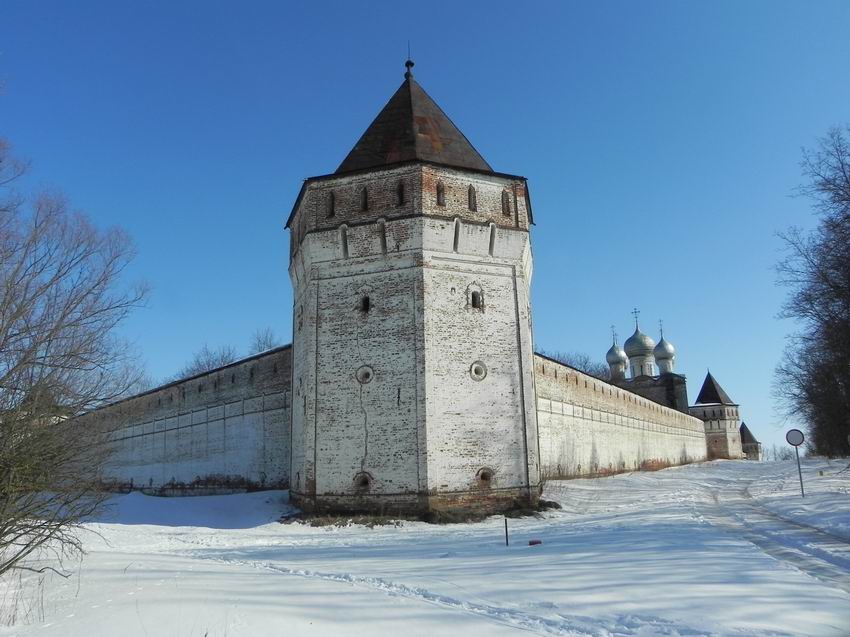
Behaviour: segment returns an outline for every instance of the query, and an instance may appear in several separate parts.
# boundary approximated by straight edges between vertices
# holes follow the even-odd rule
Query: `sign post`
[[[799,446],[803,444],[804,440],[804,435],[799,429],[790,429],[786,435],[786,440],[790,445],[794,446],[798,468],[798,472],[801,490],[801,497],[805,497],[800,463],[799,454]]]

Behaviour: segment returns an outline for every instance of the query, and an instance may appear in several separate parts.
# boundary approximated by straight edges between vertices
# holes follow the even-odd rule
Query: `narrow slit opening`
[[[459,220],[455,219],[454,226],[453,249],[454,252],[458,252],[459,244],[460,224]]]

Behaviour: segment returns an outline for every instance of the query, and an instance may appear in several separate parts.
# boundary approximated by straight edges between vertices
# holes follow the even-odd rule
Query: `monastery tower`
[[[290,275],[294,289],[290,481],[292,500],[306,510],[357,510],[422,512],[468,506],[489,511],[535,502],[539,493],[539,461],[529,292],[533,262],[529,234],[532,216],[525,177],[496,173],[414,79],[409,60],[405,80],[334,173],[305,180],[286,226],[291,232]]]
[[[712,375],[708,372],[694,406],[690,407],[690,414],[704,422],[707,444],[707,450],[708,458],[723,458],[738,459],[744,457],[741,438],[740,425],[739,405],[734,403]]]

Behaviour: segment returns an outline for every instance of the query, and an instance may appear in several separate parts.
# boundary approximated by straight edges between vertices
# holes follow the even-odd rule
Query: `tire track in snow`
[[[833,541],[850,546],[850,538],[845,537],[804,522],[785,517],[769,509],[759,502],[750,492],[749,488],[752,482],[743,489],[742,495],[747,499],[748,505],[758,510],[759,513],[767,517],[773,518],[777,521],[807,530]]]
[[[635,637],[646,635],[677,637],[719,637],[720,633],[708,632],[704,629],[697,630],[665,619],[631,614],[604,618],[573,616],[556,613],[551,617],[533,614],[519,609],[467,601],[431,591],[421,587],[410,586],[378,577],[359,576],[347,573],[322,572],[303,569],[295,569],[269,562],[237,560],[209,557],[201,558],[228,564],[246,566],[279,574],[344,584],[366,588],[388,595],[439,606],[446,609],[472,614],[494,622],[542,635],[556,635],[568,637]],[[755,636],[778,635],[772,632],[744,633]]]
[[[733,497],[720,497],[721,487],[706,485],[715,504],[715,510],[705,514],[705,519],[743,538],[771,557],[785,563],[810,576],[850,594],[850,543],[845,539],[836,537],[810,526],[797,523],[765,511],[755,504],[748,502],[745,492],[751,482],[739,489]]]

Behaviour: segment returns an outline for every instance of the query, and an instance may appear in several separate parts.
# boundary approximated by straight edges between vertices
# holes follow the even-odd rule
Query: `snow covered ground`
[[[88,553],[74,578],[26,578],[23,595],[8,581],[0,592],[3,617],[16,616],[16,624],[0,629],[0,635],[114,636],[397,635],[607,635],[850,635],[850,470],[845,462],[814,459],[804,463],[807,498],[800,499],[795,463],[715,462],[655,472],[550,483],[546,495],[564,506],[541,517],[509,521],[512,544],[505,548],[501,516],[478,523],[441,526],[407,522],[397,526],[312,527],[275,521],[288,507],[285,492],[190,498],[153,498],[135,494],[116,497],[110,514],[88,527]],[[542,539],[542,545],[528,546],[529,539]]]

